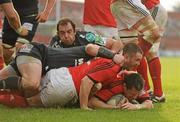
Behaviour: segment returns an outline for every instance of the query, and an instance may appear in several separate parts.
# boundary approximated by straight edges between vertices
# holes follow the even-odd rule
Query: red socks
[[[153,58],[151,61],[147,62],[149,63],[149,71],[152,79],[154,90],[154,95],[158,96],[159,97],[163,95],[162,87],[161,80],[161,65],[159,57],[155,57],[157,58]]]
[[[22,94],[16,91],[0,91],[0,104],[1,104],[11,107],[28,107],[28,105],[25,97],[22,96]]]
[[[143,57],[143,58],[140,63],[140,64],[137,69],[137,72],[141,74],[145,81],[144,90],[146,91],[150,89],[148,75],[148,71],[147,62],[145,57]]]
[[[4,61],[3,56],[0,56],[0,71],[2,69],[4,65]]]

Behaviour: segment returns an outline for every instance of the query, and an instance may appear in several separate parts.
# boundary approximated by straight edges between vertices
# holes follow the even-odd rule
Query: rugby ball
[[[107,104],[116,106],[124,103],[128,100],[127,99],[124,95],[120,94],[118,94],[110,98],[107,102]]]

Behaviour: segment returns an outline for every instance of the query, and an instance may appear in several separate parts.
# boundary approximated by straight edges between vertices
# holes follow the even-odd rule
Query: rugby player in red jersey
[[[111,108],[118,109],[125,109],[132,110],[148,108],[153,108],[153,105],[148,93],[144,91],[143,92],[144,80],[138,73],[129,73],[131,74],[126,74],[122,80],[123,84],[122,83],[116,84],[115,83],[110,85],[103,88],[94,95],[94,96],[90,98],[89,103],[88,105],[93,108],[102,108],[113,109]],[[109,103],[109,99],[110,101],[113,96],[120,95],[119,94],[124,95],[121,97],[121,101],[117,101],[117,103]],[[136,104],[132,101],[136,100]],[[118,98],[114,99],[115,100]]]

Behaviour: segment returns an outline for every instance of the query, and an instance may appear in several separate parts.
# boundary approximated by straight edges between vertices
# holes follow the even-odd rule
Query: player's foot
[[[163,93],[163,95],[159,97],[154,95],[150,96],[151,100],[155,103],[162,103],[166,101],[165,95]]]

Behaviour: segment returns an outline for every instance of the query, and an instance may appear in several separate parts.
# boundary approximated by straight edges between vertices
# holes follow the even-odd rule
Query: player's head
[[[137,44],[133,43],[129,43],[125,45],[123,49],[124,63],[123,67],[124,66],[126,68],[131,68],[135,67],[139,65],[141,60],[143,56],[143,53],[141,49]]]
[[[72,45],[74,43],[75,39],[75,33],[76,35],[75,28],[75,24],[68,18],[64,18],[60,19],[60,20],[57,25],[57,34],[61,40],[62,43],[66,45]]]
[[[137,73],[131,73],[133,74],[126,75],[124,79],[124,96],[129,100],[131,100],[136,99],[141,92],[143,88],[144,84],[144,81],[142,77]]]

